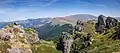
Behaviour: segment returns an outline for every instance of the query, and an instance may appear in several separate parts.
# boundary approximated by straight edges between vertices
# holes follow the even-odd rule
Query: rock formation
[[[112,27],[117,26],[117,22],[119,22],[114,18],[110,17],[106,17],[102,15],[101,14],[98,18],[98,23],[96,23],[95,29],[96,27],[96,32],[100,33],[100,34],[104,32],[105,28],[108,29],[110,29]]]
[[[75,28],[71,31],[67,32],[62,32],[62,37],[59,38],[59,43],[57,43],[57,49],[62,51],[64,53],[75,53],[79,52],[79,51],[81,47],[76,46],[79,45],[79,44],[83,46],[84,48],[83,49],[88,46],[90,45],[92,40],[91,41],[92,38],[90,37],[92,37],[90,33],[89,35],[89,33],[84,36],[83,34],[80,34],[84,29],[82,22],[83,21],[78,20],[75,26],[76,27],[72,27]],[[75,42],[78,41],[77,43]],[[85,44],[80,44],[83,43]],[[73,37],[74,36],[76,37]]]
[[[59,48],[57,49],[60,50],[64,53],[69,53],[70,51],[71,46],[73,41],[73,39],[70,34],[66,32],[62,32],[62,36],[59,40],[60,43],[58,43]]]
[[[80,31],[84,30],[82,21],[78,20],[74,28],[75,31],[82,32]]]
[[[69,53],[70,51],[71,46],[73,41],[73,39],[70,35],[69,33],[63,32],[62,35],[63,33],[63,37],[64,49],[64,53]]]
[[[117,26],[117,22],[118,22],[115,18],[109,17],[107,17],[106,22],[106,28],[110,28],[116,26]]]
[[[101,14],[98,18],[98,24],[97,22],[95,28],[96,26],[96,32],[101,33],[103,33],[105,28],[106,23],[105,20],[106,17],[102,15]]]
[[[11,24],[7,26],[6,27],[1,29],[0,32],[0,39],[5,41],[9,43],[6,44],[10,45],[11,48],[9,48],[5,51],[8,51],[8,53],[32,53],[31,49],[31,45],[29,44],[34,43],[38,41],[39,41],[38,34],[36,33],[37,32],[32,29],[24,29],[19,25],[16,23],[13,24]]]

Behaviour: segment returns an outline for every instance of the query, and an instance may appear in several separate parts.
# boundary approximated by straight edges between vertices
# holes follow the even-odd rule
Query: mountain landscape
[[[1,22],[1,26],[2,28],[0,30],[0,43],[1,47],[0,52],[5,53],[41,53],[119,53],[120,45],[120,38],[119,34],[120,22],[116,18],[108,16],[100,15],[97,17],[89,15],[90,16],[86,15],[86,16],[82,14],[77,14],[79,15],[73,15],[64,17],[52,18],[48,18],[30,19],[18,21],[8,22]],[[83,17],[86,17],[82,20],[81,16],[79,19],[78,17],[83,15]],[[75,16],[77,17],[74,17]]]
[[[120,53],[120,0],[0,0],[0,53]]]
[[[45,18],[31,19],[17,21],[9,22],[0,22],[1,23],[0,28],[2,28],[9,24],[16,23],[17,23],[24,27],[25,28],[32,28],[32,27],[36,28],[36,29],[39,33],[40,36],[44,38],[42,39],[47,39],[53,36],[55,36],[61,33],[61,32],[65,32],[69,30],[69,29],[73,29],[71,28],[73,27],[69,26],[70,24],[75,25],[76,21],[79,20],[86,21],[90,19],[92,20],[93,19],[97,19],[97,17],[92,15],[86,14],[76,14],[78,15],[73,15],[62,17],[49,18]],[[68,23],[68,27],[67,25]]]
[[[72,29],[72,26],[71,25],[75,26],[77,20],[82,20],[84,22],[88,22],[86,21],[91,20],[95,22],[96,24],[97,20],[97,17],[92,15],[86,14],[75,14],[77,15],[73,15],[62,17],[48,18],[44,18],[32,19],[22,20],[10,22],[0,22],[1,24],[0,23],[0,28],[2,28],[9,24],[17,23],[24,27],[25,28],[35,28],[39,33],[39,38],[47,39],[51,39],[52,37],[56,37],[60,35],[62,31],[63,32],[66,32]],[[118,17],[117,19],[119,19]]]

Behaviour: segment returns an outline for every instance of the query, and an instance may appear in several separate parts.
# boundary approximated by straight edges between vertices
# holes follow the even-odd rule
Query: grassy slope
[[[84,27],[84,31],[82,32],[89,33],[95,32],[94,24],[86,23]]]
[[[33,53],[62,53],[60,52],[57,50],[56,51],[56,47],[54,43],[53,42],[43,41],[41,42],[43,43],[38,44],[34,44],[32,47]]]
[[[99,34],[95,33],[94,25],[88,24],[85,26],[85,28],[84,32],[89,33],[91,33],[95,36],[93,38],[94,40],[92,44],[92,45],[87,48],[86,49],[87,52],[90,53],[112,53],[120,51],[120,40],[114,40],[110,38],[113,34],[115,32],[114,28],[108,30],[104,33],[103,34]]]
[[[88,23],[84,26],[85,28],[86,29],[82,32],[88,33],[92,33],[94,36],[93,37],[94,41],[93,41],[92,45],[86,48],[87,53],[112,53],[120,51],[120,46],[119,48],[120,44],[120,40],[114,40],[110,38],[113,34],[115,32],[114,28],[107,30],[105,33],[101,34],[95,33],[95,31],[94,24],[88,24]],[[32,46],[33,48],[34,53],[61,53],[55,49],[55,44],[52,42],[42,42],[44,43],[34,45]]]

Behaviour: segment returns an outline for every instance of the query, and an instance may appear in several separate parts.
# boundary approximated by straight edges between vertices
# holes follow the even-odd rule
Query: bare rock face
[[[63,43],[64,47],[64,53],[69,53],[70,51],[71,46],[73,41],[74,41],[72,37],[71,37],[69,33],[65,32],[62,33],[63,37],[63,41],[64,45]]]

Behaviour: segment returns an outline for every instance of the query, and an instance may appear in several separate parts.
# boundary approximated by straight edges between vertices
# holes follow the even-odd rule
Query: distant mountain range
[[[97,19],[97,17],[92,15],[86,14],[75,14],[77,15],[73,15],[62,17],[55,17],[52,22],[54,24],[63,24],[67,23],[71,24],[75,24],[77,20],[80,20],[85,21],[90,20]]]
[[[52,18],[40,18],[36,19],[30,19],[17,21],[9,22],[0,22],[0,28],[1,28],[9,24],[16,23],[17,23],[26,28],[37,27],[43,26],[45,24],[51,22]]]
[[[49,18],[45,18],[31,19],[23,20],[10,22],[0,22],[0,28],[1,28],[11,23],[18,23],[22,26],[26,28],[35,27],[40,27],[47,23],[50,23],[54,25],[60,24],[64,24],[68,23],[71,24],[75,24],[77,20],[81,20],[85,21],[91,19],[96,19],[97,17],[92,15],[86,14],[76,14],[78,15],[73,15],[62,17]]]

